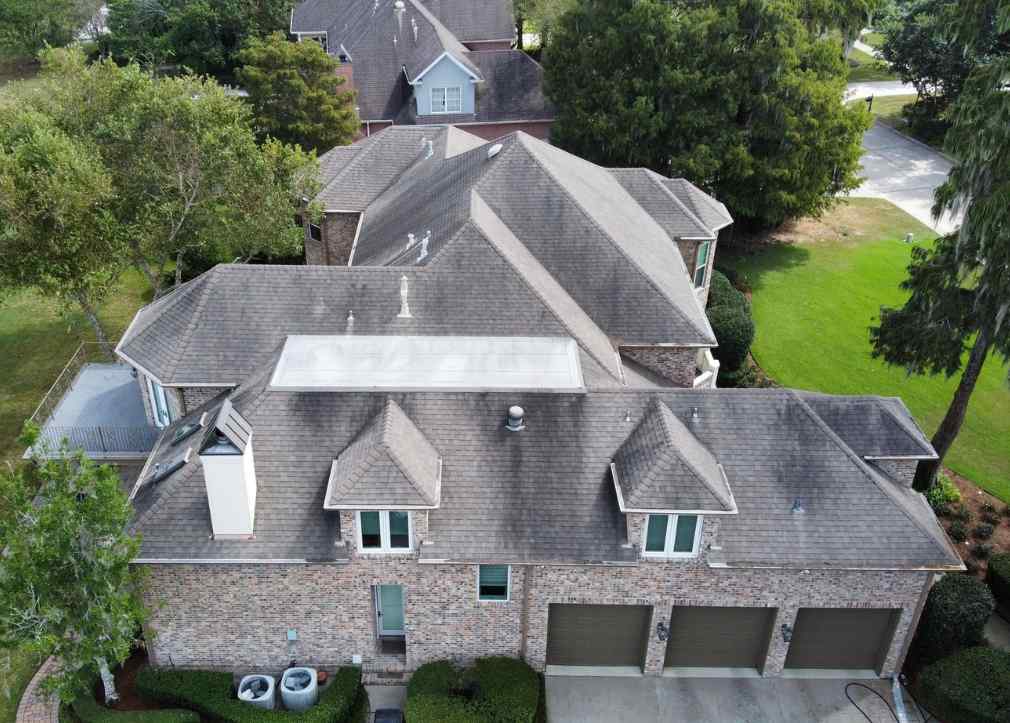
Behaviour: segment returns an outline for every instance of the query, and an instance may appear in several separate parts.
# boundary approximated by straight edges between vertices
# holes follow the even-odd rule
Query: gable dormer
[[[412,82],[415,98],[417,117],[434,116],[437,123],[437,116],[471,114],[475,113],[475,85],[482,79],[451,53],[446,51],[419,74]]]
[[[639,547],[643,557],[695,557],[701,552],[704,517],[737,513],[737,507],[722,465],[689,428],[662,402],[656,401],[648,409],[643,417],[618,450],[611,463],[611,472],[620,510],[625,514],[629,545]]]

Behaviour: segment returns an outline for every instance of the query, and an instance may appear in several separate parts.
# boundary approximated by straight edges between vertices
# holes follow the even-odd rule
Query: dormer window
[[[455,87],[433,87],[431,90],[431,114],[440,114],[461,113],[461,107],[462,89],[457,86]]]
[[[701,518],[697,515],[659,514],[650,514],[646,525],[643,554],[648,557],[659,557],[672,558],[697,556],[701,537]]]
[[[359,511],[358,516],[358,535],[359,549],[366,553],[385,553],[406,552],[412,550],[412,539],[410,521],[410,513],[406,511]]]

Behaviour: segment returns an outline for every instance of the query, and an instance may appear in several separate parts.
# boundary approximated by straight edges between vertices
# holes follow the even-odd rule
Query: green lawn
[[[878,32],[870,32],[862,35],[860,39],[861,41],[874,48],[879,50],[883,43],[884,38],[882,34]]]
[[[9,651],[0,649],[0,707],[0,723],[15,723],[17,707],[24,690],[42,661],[38,658],[20,650]]]
[[[848,55],[849,75],[848,79],[849,83],[897,80],[898,78],[883,61],[879,60],[860,50],[853,48]]]
[[[875,322],[880,305],[900,305],[904,294],[898,287],[910,257],[910,246],[901,242],[906,232],[914,232],[915,243],[929,243],[934,233],[886,201],[871,199],[853,199],[841,204],[819,221],[804,221],[776,235],[788,242],[756,246],[754,252],[721,251],[721,264],[737,268],[753,289],[753,310],[757,331],[753,355],[765,372],[782,385],[831,393],[892,395],[902,397],[928,435],[934,433],[951,399],[958,378],[913,377],[870,356],[868,327]],[[950,467],[1006,501],[1010,501],[1010,392],[1006,384],[1007,369],[994,357],[988,360],[973,396],[962,432],[946,461]]]

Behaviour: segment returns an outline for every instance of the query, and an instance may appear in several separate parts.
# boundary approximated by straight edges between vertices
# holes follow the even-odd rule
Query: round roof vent
[[[522,407],[517,405],[509,407],[505,427],[508,431],[515,432],[521,431],[525,428],[524,421],[524,411]]]
[[[490,159],[496,156],[502,149],[502,144],[498,143],[495,143],[488,149],[487,154],[487,158]]]

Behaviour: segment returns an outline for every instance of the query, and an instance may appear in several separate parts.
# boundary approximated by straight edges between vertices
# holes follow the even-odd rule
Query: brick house
[[[512,0],[306,0],[293,8],[289,32],[301,42],[318,42],[331,55],[339,59],[347,88],[355,90],[364,137],[392,125],[450,123],[489,140],[518,129],[540,138],[548,138],[555,111],[543,92],[543,70],[528,54],[513,48],[515,25]]]
[[[148,568],[149,655],[158,664],[243,670],[281,668],[292,659],[321,666],[361,663],[368,681],[400,680],[428,660],[499,654],[521,656],[538,670],[659,674],[801,675],[826,669],[881,676],[899,669],[934,573],[963,567],[923,497],[910,488],[917,462],[935,455],[900,399],[836,397],[789,390],[717,390],[697,362],[715,343],[703,309],[713,252],[696,248],[729,218],[719,204],[688,184],[637,169],[603,170],[519,132],[485,145],[451,127],[393,129],[323,160],[335,201],[356,214],[351,265],[219,266],[140,310],[117,350],[168,408],[167,425],[131,492],[143,545],[136,563]]]

